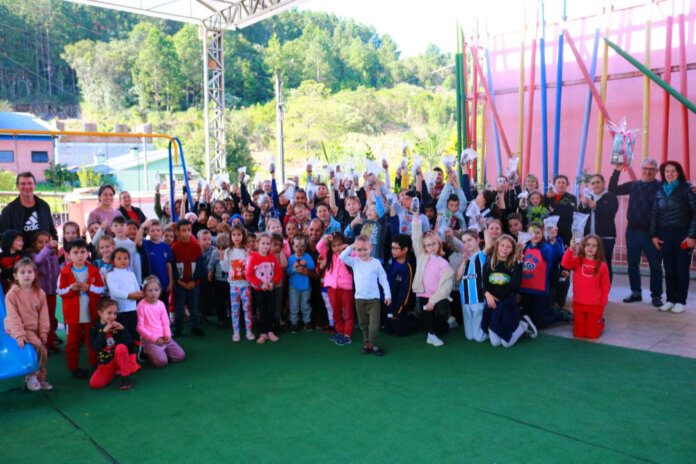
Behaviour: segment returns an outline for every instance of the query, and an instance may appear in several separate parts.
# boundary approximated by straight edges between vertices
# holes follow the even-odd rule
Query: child
[[[573,336],[594,339],[600,336],[605,325],[603,318],[604,309],[607,303],[610,287],[610,282],[608,268],[606,264],[602,240],[599,236],[592,234],[584,237],[578,246],[575,239],[571,240],[571,245],[564,254],[561,265],[565,268],[573,271],[573,301],[574,321]]]
[[[66,266],[70,262],[69,253],[69,245],[71,241],[80,238],[80,229],[78,224],[72,221],[69,221],[63,224],[63,234],[62,238],[63,248],[60,249],[58,253],[59,264],[61,267],[61,269]]]
[[[269,218],[266,223],[266,231],[272,234],[277,234],[283,237],[283,230],[281,222],[275,218]],[[283,239],[282,247],[283,251],[288,258],[292,253],[289,240]]]
[[[298,330],[298,324],[299,314],[301,310],[305,330],[311,331],[311,307],[309,301],[311,291],[308,272],[315,270],[316,264],[309,254],[306,253],[307,247],[307,242],[305,236],[296,236],[293,240],[293,249],[294,253],[289,257],[287,270],[289,287],[291,331],[295,334]]]
[[[60,351],[56,344],[56,331],[58,322],[55,316],[56,308],[56,285],[60,271],[57,254],[58,248],[58,244],[47,231],[39,231],[34,236],[34,242],[32,248],[31,257],[37,265],[39,282],[42,289],[45,292],[49,315],[50,327],[46,343],[46,349],[52,352],[58,352]]]
[[[201,270],[204,276],[199,283],[199,315],[201,323],[208,324],[209,322],[207,318],[214,306],[214,302],[212,297],[213,293],[213,287],[212,282],[207,279],[208,274],[208,270],[211,254],[215,251],[213,247],[213,236],[209,230],[203,229],[198,232],[197,240],[201,248],[201,256],[197,259],[196,268]]]
[[[31,344],[36,351],[38,358],[39,370],[26,376],[25,381],[30,391],[47,390],[53,390],[52,385],[46,381],[46,374],[47,352],[45,347],[47,343],[50,330],[50,319],[46,296],[40,286],[37,266],[28,258],[23,258],[14,265],[14,275],[15,283],[8,292],[5,299],[7,314],[5,321],[5,329],[10,336],[16,340],[20,348],[24,348],[26,343]]]
[[[530,243],[525,246],[523,253],[523,270],[520,291],[521,296],[520,303],[525,313],[523,317],[528,324],[531,331],[532,338],[535,338],[537,333],[536,329],[542,329],[559,321],[572,320],[572,316],[566,310],[554,311],[551,307],[549,292],[549,282],[552,270],[556,268],[564,250],[562,239],[558,235],[558,230],[555,226],[548,231],[548,243],[544,238],[544,227],[540,225],[531,225],[528,231],[533,234]]]
[[[152,274],[157,277],[162,287],[160,294],[160,299],[167,307],[169,304],[169,298],[173,283],[173,254],[169,244],[162,240],[163,231],[160,221],[156,220],[149,220],[144,223],[148,233],[149,239],[143,240],[143,245],[148,257]]]
[[[398,234],[392,238],[391,249],[392,258],[388,262],[385,269],[390,287],[393,291],[391,304],[384,307],[385,311],[382,318],[385,332],[398,336],[409,335],[418,329],[419,323],[415,309],[415,298],[412,287],[415,268],[414,256],[411,252],[412,246],[411,238],[404,234]]]
[[[204,332],[199,327],[199,310],[198,303],[199,291],[197,279],[198,275],[196,271],[198,259],[202,254],[200,245],[192,240],[191,231],[191,223],[187,220],[178,220],[177,227],[178,239],[171,246],[177,270],[177,275],[174,287],[175,313],[175,326],[174,337],[180,337],[184,322],[185,307],[188,303],[190,317],[191,333],[197,336],[203,336]]]
[[[185,360],[185,354],[183,350],[171,337],[169,318],[165,305],[160,299],[161,285],[157,277],[153,275],[146,278],[143,284],[143,290],[145,297],[137,304],[137,329],[142,341],[142,351],[147,356],[154,367],[164,367],[170,362],[179,362]]]
[[[416,257],[416,270],[413,282],[413,290],[418,298],[417,307],[423,309],[422,316],[427,335],[426,343],[438,347],[445,344],[438,336],[447,331],[449,327],[448,322],[450,315],[449,297],[452,287],[454,274],[447,260],[442,257],[443,253],[442,241],[436,232],[429,231],[423,236],[422,228],[412,227],[412,234],[413,246]]]
[[[129,270],[134,272],[138,283],[142,281],[141,266],[141,260],[134,241],[128,238],[127,233],[127,220],[122,216],[117,216],[112,220],[111,229],[115,236],[114,239],[115,248],[124,248],[130,253]]]
[[[211,254],[208,264],[208,281],[212,283],[213,306],[217,314],[218,324],[222,327],[224,327],[228,318],[229,311],[230,293],[227,268],[223,268],[224,255],[230,243],[228,234],[219,234],[216,240],[215,249]]]
[[[488,334],[480,327],[484,310],[484,275],[483,271],[486,261],[485,252],[480,250],[478,232],[471,230],[467,230],[462,237],[463,242],[468,258],[463,261],[456,274],[456,280],[460,282],[460,294],[462,303],[463,321],[466,339],[481,342],[488,340]]]
[[[481,324],[482,329],[488,333],[492,346],[512,347],[528,327],[527,323],[521,320],[520,311],[515,298],[520,286],[522,273],[522,264],[515,259],[516,243],[509,235],[501,235],[494,245],[492,252],[486,261],[483,271],[483,282],[486,301]]]
[[[67,367],[75,378],[87,378],[89,372],[79,368],[79,358],[80,342],[83,340],[88,349],[88,357],[90,366],[97,366],[97,354],[92,350],[89,340],[89,334],[93,321],[96,317],[96,309],[97,301],[104,292],[104,282],[98,269],[87,262],[88,252],[87,243],[82,239],[75,239],[69,243],[69,255],[70,263],[63,268],[59,276],[57,293],[62,299],[62,309],[67,332],[66,355]]]
[[[252,329],[251,296],[250,284],[246,277],[247,268],[247,264],[249,253],[245,247],[246,237],[246,230],[242,225],[234,224],[230,233],[231,245],[225,252],[223,262],[223,269],[228,268],[228,278],[230,289],[230,299],[231,315],[233,331],[233,341],[239,341],[240,337],[239,316],[241,307],[244,313],[246,338],[251,341],[255,339]]]
[[[107,274],[107,286],[110,290],[110,296],[118,305],[118,314],[117,319],[137,340],[137,301],[143,298],[143,293],[140,288],[134,272],[129,270],[130,260],[130,253],[124,248],[117,248],[113,254],[113,270]],[[135,345],[139,347],[139,342],[136,340]]]
[[[13,274],[15,264],[26,255],[23,251],[24,245],[24,239],[20,231],[13,229],[7,229],[2,234],[2,253],[0,253],[1,284],[4,294],[7,294],[14,281]]]
[[[549,216],[549,210],[544,204],[544,196],[540,191],[535,190],[530,192],[529,192],[527,200],[521,201],[519,211],[522,215],[525,223],[524,225],[528,227],[533,224],[543,224],[544,219]]]
[[[106,276],[113,268],[112,259],[112,255],[115,248],[114,238],[108,235],[103,235],[98,239],[97,246],[100,256],[101,257],[94,261],[94,265],[99,269],[103,279],[106,283]],[[104,297],[109,296],[108,287],[105,288]]]
[[[285,325],[282,312],[283,306],[283,297],[285,294],[285,273],[287,272],[288,264],[288,256],[286,256],[284,249],[284,244],[285,242],[281,234],[275,233],[271,233],[271,252],[279,261],[283,275],[281,278],[280,282],[274,289],[274,319],[278,324],[281,327]],[[278,228],[280,228],[280,222],[276,219],[272,219],[278,223]]]
[[[391,303],[391,293],[386,274],[379,260],[371,257],[372,249],[372,243],[369,237],[361,234],[350,247],[346,247],[341,253],[339,257],[345,264],[353,269],[355,284],[355,303],[360,327],[363,333],[365,344],[361,351],[364,355],[372,353],[378,356],[384,355],[384,351],[377,345],[377,338],[380,322],[380,293],[379,286],[381,286],[384,293],[384,302],[388,307]],[[357,258],[350,255],[353,251],[357,252]]]
[[[129,350],[134,344],[130,333],[122,324],[117,321],[118,305],[116,301],[108,298],[102,298],[97,305],[98,319],[90,330],[90,343],[93,350],[98,353],[98,366],[90,379],[90,386],[95,389],[103,388],[111,382],[117,374],[121,376],[121,390],[127,390],[131,388],[130,375],[136,372],[140,367],[129,354]]]
[[[337,332],[330,339],[340,347],[352,343],[352,333],[354,326],[354,314],[353,277],[350,270],[339,257],[340,253],[348,246],[347,240],[341,232],[325,235],[319,242],[316,247],[319,254],[326,263],[326,269],[324,275],[324,284],[328,290],[328,296],[333,314],[334,326]]]
[[[258,250],[250,254],[246,270],[246,277],[252,286],[254,307],[259,317],[260,335],[256,343],[263,344],[268,338],[273,342],[279,341],[277,335],[272,331],[273,313],[274,309],[273,294],[274,287],[278,284],[282,276],[280,265],[274,255],[270,254],[271,244],[271,238],[269,234],[261,233],[257,242]]]
[[[175,240],[176,232],[176,224],[169,223],[164,229],[163,232],[162,237],[162,241],[168,245],[171,245]]]

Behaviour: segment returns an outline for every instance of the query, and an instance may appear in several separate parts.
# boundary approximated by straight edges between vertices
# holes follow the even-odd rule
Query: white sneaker
[[[672,309],[674,306],[674,304],[670,302],[667,302],[657,309],[660,311],[664,311],[664,312],[672,310]]]
[[[431,339],[430,344],[431,344],[436,347],[442,346],[445,344],[444,343],[437,335],[433,334],[431,334]]]
[[[454,316],[450,316],[447,321],[450,329],[453,329],[457,327],[458,325],[458,324]]]
[[[25,377],[26,384],[28,389],[31,391],[37,391],[41,390],[41,386],[40,383],[35,375],[32,375]]]
[[[538,335],[538,332],[536,327],[533,323],[531,319],[528,315],[523,315],[522,318],[527,324],[528,326],[525,332],[525,334],[529,336],[532,339],[536,339]]]
[[[679,303],[678,303],[674,305],[671,310],[674,313],[681,313],[685,311],[685,307],[683,304]]]
[[[433,344],[433,339],[431,338],[434,336],[430,333],[428,333],[427,336],[426,343],[429,344]]]

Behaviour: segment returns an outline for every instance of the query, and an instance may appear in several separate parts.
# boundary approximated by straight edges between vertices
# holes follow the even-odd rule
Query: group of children
[[[516,202],[521,187],[501,183],[497,191],[471,188],[467,175],[462,189],[452,169],[445,184],[440,169],[434,184],[428,185],[417,169],[413,185],[391,193],[387,163],[383,180],[373,173],[366,176],[363,187],[348,176],[329,175],[328,184],[313,176],[308,166],[306,190],[289,184],[279,194],[274,177],[250,194],[243,179],[235,188],[223,184],[223,199],[212,201],[212,193],[200,187],[193,212],[185,213],[186,199],[173,207],[183,218],[178,220],[157,202],[158,218],[139,222],[121,216],[88,226],[85,240],[76,222],[63,225],[63,248],[46,232],[37,232],[26,248],[19,231],[4,231],[0,261],[7,308],[6,330],[22,346],[28,342],[38,351],[40,370],[25,379],[29,390],[50,390],[45,368],[48,351],[58,352],[56,296],[61,298],[67,337],[65,351],[68,369],[78,378],[89,377],[92,388],[102,388],[120,374],[122,390],[131,387],[130,377],[146,359],[156,368],[185,359],[185,353],[174,339],[181,336],[187,316],[192,335],[203,336],[202,326],[215,314],[221,326],[231,325],[233,342],[248,340],[278,342],[280,331],[324,329],[337,346],[351,345],[356,316],[364,341],[362,353],[383,356],[378,340],[379,331],[403,336],[424,329],[428,345],[443,346],[442,334],[462,323],[467,339],[510,347],[525,333],[535,339],[538,329],[562,321],[574,321],[574,335],[593,339],[601,335],[610,282],[601,239],[593,234],[563,242],[561,224],[544,227],[544,220],[555,208],[533,187],[524,201]],[[566,272],[573,272],[573,314],[563,309],[567,287]],[[81,342],[86,344],[91,372],[78,367]],[[400,186],[406,173],[398,170],[394,184]]]

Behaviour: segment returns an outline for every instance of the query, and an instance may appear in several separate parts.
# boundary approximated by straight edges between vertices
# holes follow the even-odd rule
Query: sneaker
[[[344,335],[341,337],[341,341],[340,346],[342,346],[352,344],[352,338]],[[336,344],[339,345],[338,341]]]
[[[235,332],[232,337],[232,340],[235,342],[239,342],[241,339],[239,332]]]
[[[70,372],[75,378],[80,379],[85,379],[89,376],[89,372],[84,369],[78,368]]]
[[[293,324],[292,323],[290,330],[291,333],[297,333],[299,331],[299,327],[297,323]]]
[[[144,362],[148,360],[148,358],[143,349],[143,347],[141,344],[138,349],[137,358],[138,361],[140,362]]]
[[[344,338],[342,334],[335,334],[334,336],[330,338],[335,344],[339,346],[343,346],[344,345],[343,338]]]
[[[32,376],[27,376],[25,379],[27,387],[30,391],[37,391],[41,390],[41,388],[40,383],[35,375],[30,375]]]
[[[322,329],[324,333],[336,333],[336,331],[335,327],[329,324],[327,324],[327,325],[322,328],[324,329]]]
[[[310,323],[305,323],[304,327],[304,331],[309,332],[311,332],[313,329]]]
[[[41,390],[48,391],[50,391],[54,389],[54,388],[51,384],[46,381],[42,381],[44,382],[40,382],[40,386]]]
[[[203,336],[206,334],[199,328],[193,328],[191,331],[191,333],[197,336]]]
[[[379,347],[377,346],[373,346],[371,352],[372,350],[372,354],[373,354],[380,357],[384,355],[385,354],[383,350]]]
[[[533,339],[537,338],[538,334],[537,328],[536,327],[533,323],[529,315],[523,315],[522,318],[527,324],[527,328],[525,332],[526,335]]]
[[[630,303],[642,301],[642,299],[641,295],[631,294],[630,296],[623,299],[623,302],[626,303]]]
[[[264,344],[268,338],[269,337],[265,334],[261,334],[258,339],[257,342],[257,344]]]
[[[329,338],[329,340],[333,342],[337,342],[342,336],[342,335],[338,333],[333,333]]]
[[[661,298],[659,297],[656,297],[652,298],[652,304],[653,306],[658,308],[662,306],[663,304],[663,302]]]
[[[685,311],[685,307],[684,304],[680,303],[676,303],[671,310],[674,313],[681,313]]]
[[[273,332],[269,332],[268,334],[268,338],[271,342],[275,342],[279,341],[279,339],[277,335]]]
[[[247,340],[252,341],[256,339],[255,335],[251,332],[247,332],[245,336]]]
[[[450,316],[447,321],[450,329],[453,329],[457,327],[458,325],[458,324],[454,316]]]
[[[663,311],[666,312],[672,310],[672,309],[674,306],[674,304],[668,301],[660,307],[658,309],[659,311]]]
[[[121,377],[121,383],[120,390],[128,390],[132,388],[132,386],[130,380],[130,376],[123,376],[125,377]]]
[[[366,345],[362,347],[361,352],[363,354],[368,354],[372,353],[372,350],[368,343]]]
[[[436,347],[443,346],[444,342],[435,334],[433,334],[429,333],[428,336],[427,343],[432,345]]]
[[[560,313],[563,320],[564,321],[568,322],[572,322],[574,319],[574,318],[573,314],[566,310],[562,310],[558,313]]]

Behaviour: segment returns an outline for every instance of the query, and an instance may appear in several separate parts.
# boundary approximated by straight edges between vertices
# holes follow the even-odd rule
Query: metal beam
[[[225,100],[224,93],[224,76],[225,72],[224,59],[224,22],[221,14],[217,14],[205,21],[203,27],[204,108],[206,177],[209,182],[214,174],[226,172]]]

